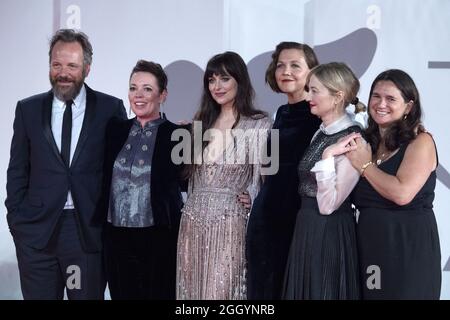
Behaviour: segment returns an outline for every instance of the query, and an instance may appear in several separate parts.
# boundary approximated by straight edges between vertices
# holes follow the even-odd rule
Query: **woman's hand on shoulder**
[[[188,120],[181,120],[176,122],[178,123],[176,124],[181,125],[185,125],[183,126],[187,125],[191,125],[192,123],[192,121]]]
[[[372,152],[371,145],[365,141],[362,137],[360,137],[355,139],[356,147],[357,148],[345,154],[350,161],[352,165],[356,170],[360,171],[362,167],[368,163],[372,160]]]
[[[356,139],[361,138],[360,134],[354,132],[338,140],[338,142],[334,143],[334,144],[327,147],[324,151],[322,155],[322,159],[325,159],[343,154],[357,149]]]

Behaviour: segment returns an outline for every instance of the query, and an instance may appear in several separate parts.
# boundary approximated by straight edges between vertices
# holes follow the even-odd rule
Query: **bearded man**
[[[9,227],[15,243],[22,291],[24,299],[63,299],[65,288],[68,299],[103,299],[105,286],[102,262],[102,230],[104,221],[96,219],[95,210],[101,188],[104,151],[105,128],[108,121],[114,117],[127,118],[122,100],[93,90],[84,83],[89,73],[92,61],[92,46],[84,33],[70,29],[62,29],[57,31],[51,39],[49,52],[50,64],[49,76],[52,90],[19,101],[16,107],[10,158],[7,174],[7,198],[5,202],[8,211],[7,218]]]

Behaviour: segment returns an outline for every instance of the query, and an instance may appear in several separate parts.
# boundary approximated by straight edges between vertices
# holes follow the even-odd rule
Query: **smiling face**
[[[226,74],[222,75],[213,74],[208,81],[208,87],[212,97],[219,105],[229,107],[233,107],[237,93],[238,87],[237,81],[230,75]]]
[[[160,106],[166,97],[167,93],[165,90],[161,93],[156,77],[152,74],[148,72],[136,72],[131,76],[130,80],[128,97],[132,111],[136,116],[138,121],[143,125],[149,121],[159,118]]]
[[[392,81],[381,80],[375,84],[369,102],[369,111],[372,118],[381,128],[389,127],[391,124],[403,118],[411,109],[413,102],[411,101],[405,101],[400,91]]]
[[[81,46],[78,42],[67,42],[58,41],[53,48],[51,53],[49,77],[55,96],[62,101],[73,100],[78,95],[86,77],[89,74],[90,66],[83,63],[83,50]]]
[[[281,51],[276,65],[275,76],[276,81],[279,88],[282,92],[288,95],[289,101],[291,103],[301,101],[304,97],[304,89],[306,81],[306,78],[310,70],[306,62],[303,52],[297,49],[286,49]]]

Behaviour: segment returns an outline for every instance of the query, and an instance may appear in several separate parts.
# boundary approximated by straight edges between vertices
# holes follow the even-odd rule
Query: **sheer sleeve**
[[[359,173],[351,164],[345,155],[339,155],[339,156],[326,159],[317,162],[311,170],[311,171],[315,173],[317,184],[317,198],[319,209],[321,214],[328,215],[332,213],[340,207],[340,206],[349,195],[357,183],[360,177]]]
[[[261,187],[262,181],[261,173],[262,161],[262,154],[265,150],[265,146],[270,129],[272,125],[272,121],[268,118],[264,118],[258,121],[259,123],[255,129],[257,129],[252,137],[252,142],[251,146],[255,149],[251,152],[253,153],[252,168],[252,180],[250,184],[247,189],[251,198],[252,205]]]

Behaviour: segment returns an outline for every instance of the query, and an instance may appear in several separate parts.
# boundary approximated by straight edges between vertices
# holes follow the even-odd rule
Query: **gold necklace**
[[[378,166],[384,161],[385,153],[380,154],[382,155],[376,160],[377,167]]]

